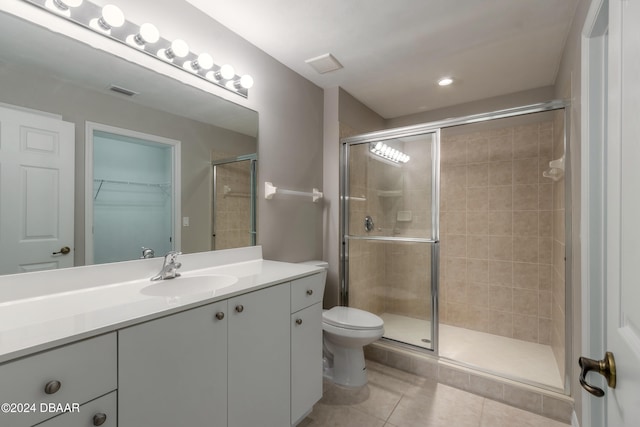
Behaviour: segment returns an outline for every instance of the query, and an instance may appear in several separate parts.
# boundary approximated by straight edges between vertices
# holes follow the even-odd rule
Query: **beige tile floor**
[[[355,390],[343,388],[325,381],[323,398],[315,405],[311,414],[298,425],[302,427],[505,427],[568,427],[565,424],[488,399],[392,368],[367,360],[369,382],[365,387]]]

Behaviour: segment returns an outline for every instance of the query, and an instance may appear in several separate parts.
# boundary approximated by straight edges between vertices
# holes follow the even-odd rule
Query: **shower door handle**
[[[601,388],[590,385],[586,380],[586,376],[589,371],[595,371],[607,379],[607,383],[610,388],[616,388],[616,369],[614,355],[610,352],[606,352],[604,360],[596,360],[583,357],[579,357],[579,365],[581,369],[579,380],[582,387],[587,391],[597,397],[602,397],[605,393]]]

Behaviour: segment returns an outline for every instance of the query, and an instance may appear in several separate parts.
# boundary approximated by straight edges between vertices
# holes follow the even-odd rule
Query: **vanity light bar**
[[[375,143],[370,143],[370,152],[384,159],[398,164],[402,164],[406,163],[410,160],[410,156],[381,142]]]
[[[113,4],[109,4],[102,7],[85,0],[23,0],[111,39],[117,41],[160,60],[195,76],[247,98],[248,94],[248,89],[252,87],[254,82],[252,77],[248,75],[237,75],[233,67],[227,64],[219,65],[215,64],[212,56],[207,53],[196,54],[190,51],[187,43],[181,39],[169,40],[162,38],[157,28],[151,22],[138,25],[127,20],[121,10]]]

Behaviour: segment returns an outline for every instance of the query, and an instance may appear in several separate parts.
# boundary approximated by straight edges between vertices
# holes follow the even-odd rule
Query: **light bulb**
[[[79,7],[83,2],[83,0],[45,0],[45,6],[46,8],[68,17],[72,14],[70,12],[70,8]]]
[[[438,81],[438,85],[441,86],[447,86],[452,84],[453,83],[453,79],[450,77],[444,77],[439,80]]]
[[[169,48],[159,51],[158,54],[161,57],[168,60],[172,60],[177,57],[178,58],[182,58],[188,55],[189,51],[189,48],[186,42],[180,39],[175,39],[171,44]]]
[[[377,142],[374,148],[376,150],[380,150],[380,149],[383,145],[383,143],[382,142],[378,142],[378,144]]]
[[[90,23],[90,26],[97,29],[102,31],[109,32],[113,28],[117,28],[122,26],[125,21],[124,16],[122,12],[116,5],[108,4],[102,8],[102,14],[100,18],[92,20]]]
[[[243,75],[240,79],[240,84],[242,88],[246,89],[250,89],[254,85],[254,81],[252,77],[249,75]]]
[[[207,53],[203,53],[198,56],[198,57],[197,61],[201,68],[205,70],[209,69],[213,66],[214,62],[212,56]]]
[[[223,79],[227,80],[231,79],[235,76],[235,72],[234,68],[230,65],[229,64],[225,64],[220,68],[219,73],[222,78]]]
[[[231,80],[235,75],[235,71],[233,67],[228,64],[223,64],[218,71],[207,73],[207,77],[213,80],[221,81],[222,80]],[[233,90],[239,88],[232,81],[232,85],[225,84],[226,87]]]
[[[192,61],[188,61],[184,63],[183,67],[190,71],[197,72],[200,70],[206,70],[210,69],[213,65],[213,58],[207,53],[201,53],[196,60]]]
[[[80,6],[83,2],[83,0],[52,0],[51,4],[60,9],[61,10],[66,10],[72,7],[76,7]]]
[[[129,35],[126,40],[128,44],[138,47],[144,48],[145,44],[153,44],[157,42],[160,37],[158,29],[154,25],[150,23],[146,23],[141,25],[138,33],[134,35]]]

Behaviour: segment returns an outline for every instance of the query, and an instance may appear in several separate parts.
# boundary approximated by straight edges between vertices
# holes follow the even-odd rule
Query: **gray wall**
[[[252,74],[256,84],[250,91],[248,100],[140,54],[125,46],[118,45],[88,31],[39,11],[21,2],[3,4],[2,8],[57,31],[67,34],[103,50],[115,53],[131,61],[154,69],[158,72],[175,77],[188,84],[259,112],[258,147],[258,242],[263,245],[264,258],[294,262],[322,257],[322,203],[314,204],[306,200],[264,199],[264,181],[270,181],[279,187],[309,191],[314,187],[322,188],[322,141],[323,91],[228,29],[185,2],[166,0],[134,0],[122,6],[125,16],[134,23],[153,22],[167,39],[185,38],[194,52],[209,51],[219,63],[231,63],[239,74]]]
[[[329,262],[329,269],[325,292],[324,307],[329,308],[340,303],[340,257],[341,239],[339,227],[340,209],[340,190],[339,186],[340,168],[340,138],[350,135],[378,130],[385,128],[385,120],[341,88],[334,87],[325,89],[324,94],[323,183],[326,200],[323,218],[324,236],[324,244],[323,259]]]

